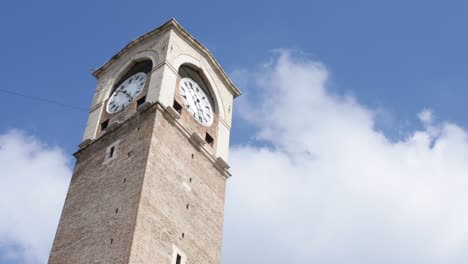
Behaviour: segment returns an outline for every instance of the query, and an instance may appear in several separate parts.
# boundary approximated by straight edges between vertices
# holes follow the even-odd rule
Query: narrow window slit
[[[180,115],[182,111],[182,106],[175,100],[174,99],[173,107]]]
[[[107,121],[102,122],[100,126],[101,126],[101,131],[105,130],[108,126],[109,122],[109,120],[105,120]]]
[[[206,133],[205,139],[206,143],[210,145],[211,146],[213,146],[214,139],[213,138],[210,134]]]
[[[112,146],[109,151],[109,155],[108,158],[112,158],[114,154],[115,148],[116,147]]]
[[[138,107],[144,103],[146,102],[146,96],[145,96],[141,97],[141,98],[137,100],[137,107]]]

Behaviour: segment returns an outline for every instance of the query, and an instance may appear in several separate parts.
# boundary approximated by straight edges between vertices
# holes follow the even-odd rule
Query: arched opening
[[[143,72],[143,73],[147,74],[152,71],[153,66],[153,62],[149,59],[144,59],[144,60],[137,62],[132,66],[125,73],[113,87],[112,92],[120,85],[131,76],[139,72]]]
[[[211,87],[209,83],[205,77],[202,71],[198,69],[187,64],[184,64],[179,67],[178,73],[181,78],[189,78],[196,82],[203,90],[208,97],[212,107],[215,112],[219,112],[217,110],[217,106],[215,102],[216,102],[212,92],[211,91]]]

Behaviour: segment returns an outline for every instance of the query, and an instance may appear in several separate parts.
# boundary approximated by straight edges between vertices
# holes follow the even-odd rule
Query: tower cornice
[[[233,95],[234,99],[235,98],[242,94],[239,89],[235,85],[227,75],[218,62],[214,57],[210,51],[198,41],[189,33],[173,18],[169,20],[161,26],[152,30],[147,33],[140,36],[132,41],[123,48],[115,55],[92,73],[94,77],[99,78],[104,71],[108,68],[110,64],[117,60],[121,57],[129,50],[136,46],[140,43],[154,36],[172,29],[173,30],[178,33],[187,41],[200,51],[201,53],[205,55],[209,62],[214,68],[226,86]]]
[[[208,150],[204,140],[195,132],[187,128],[179,119],[177,112],[170,106],[164,106],[159,102],[152,103],[148,102],[146,104],[141,106],[137,112],[124,122],[115,122],[109,126],[104,133],[95,139],[86,139],[81,143],[79,144],[79,148],[73,155],[77,157],[87,148],[96,142],[101,140],[103,138],[112,135],[118,128],[136,118],[142,113],[146,111],[158,111],[162,113],[165,118],[167,118],[174,127],[202,154],[210,161],[213,165],[226,179],[231,177],[231,174],[229,170],[230,167],[228,163],[220,157],[217,157]]]

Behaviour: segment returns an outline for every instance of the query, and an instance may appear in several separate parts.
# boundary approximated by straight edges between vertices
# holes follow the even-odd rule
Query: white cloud
[[[248,145],[234,147],[231,156],[233,177],[228,181],[223,256],[223,264],[254,263],[302,263],[341,264],[430,263],[459,264],[468,262],[468,161],[467,131],[453,123],[435,121],[433,112],[427,108],[418,114],[424,128],[399,141],[392,141],[374,128],[379,111],[364,107],[353,97],[334,94],[327,90],[328,70],[321,64],[302,57],[296,57],[285,51],[278,51],[276,56],[259,71],[241,70],[235,75],[243,79],[244,87],[251,85],[258,89],[240,98],[236,106],[241,116],[258,126],[257,140],[267,146]],[[45,145],[33,137],[17,131],[11,131],[0,136],[0,262],[13,259],[29,263],[44,263],[47,259],[67,189],[71,172],[69,161],[60,149]]]
[[[244,83],[256,87],[256,91],[248,91],[236,106],[241,116],[258,127],[257,139],[267,142],[269,147],[259,147],[251,145],[234,147],[231,153],[232,178],[228,180],[226,207],[223,264],[250,263],[370,263],[468,263],[468,142],[467,131],[455,124],[446,122],[435,123],[431,110],[425,110],[418,115],[425,129],[411,132],[409,137],[394,142],[375,129],[377,112],[360,104],[352,97],[333,94],[327,90],[328,71],[322,64],[294,55],[287,51],[280,51],[272,63],[257,72],[241,71]]]
[[[429,124],[432,123],[434,117],[433,116],[433,111],[430,109],[424,109],[418,114],[418,118],[425,124]]]
[[[18,131],[10,131],[5,134],[0,135],[0,210],[1,214],[0,221],[0,262],[14,260],[24,263],[46,263],[50,250],[63,205],[71,173],[68,157],[59,149],[45,145],[35,138]]]

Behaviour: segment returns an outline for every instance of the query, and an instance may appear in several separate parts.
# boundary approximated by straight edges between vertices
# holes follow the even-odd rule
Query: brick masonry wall
[[[106,133],[92,144],[79,151],[76,155],[77,161],[50,256],[49,263],[128,263],[128,261],[142,185],[149,149],[153,127],[154,112],[147,111],[137,115],[113,131]],[[104,163],[106,148],[117,140],[121,140],[115,153],[117,157],[108,163]]]
[[[130,263],[171,263],[172,252],[173,243],[187,255],[187,263],[220,263],[225,189],[226,180],[210,161],[197,150],[180,131],[175,128],[169,118],[160,111],[156,116],[154,131],[152,139],[142,193],[142,198],[138,215],[131,255]]]
[[[171,263],[173,244],[187,255],[187,263],[220,263],[225,189],[226,180],[210,161],[195,148],[158,105],[154,105],[148,109],[133,116],[114,130],[106,133],[76,154],[77,162],[69,189],[49,261],[49,263]],[[107,163],[104,163],[106,148],[120,139],[116,154],[117,158]]]

